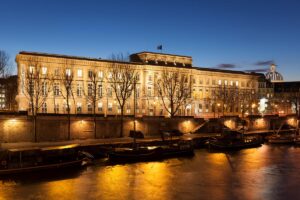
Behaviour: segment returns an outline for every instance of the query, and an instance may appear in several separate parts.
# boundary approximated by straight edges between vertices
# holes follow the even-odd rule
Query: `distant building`
[[[276,65],[274,64],[273,63],[270,67],[269,73],[268,71],[265,76],[267,77],[265,78],[272,82],[281,82],[283,81],[283,77],[280,73],[276,71]]]
[[[35,68],[29,61],[36,58],[38,65],[42,67],[41,72],[44,76],[46,73],[53,75],[54,81],[51,85],[52,89],[47,99],[40,108],[39,112],[48,113],[66,113],[66,103],[60,91],[62,87],[60,79],[62,73],[66,70],[70,73],[74,74],[74,101],[71,102],[71,113],[75,114],[80,113],[91,113],[93,109],[87,100],[84,91],[88,91],[89,79],[89,75],[91,71],[97,71],[98,77],[101,82],[98,87],[102,97],[97,103],[96,113],[106,115],[116,115],[120,114],[120,109],[117,104],[116,99],[109,84],[109,74],[106,73],[110,68],[116,65],[129,65],[137,70],[139,75],[139,81],[137,85],[137,92],[138,100],[135,113],[139,116],[166,116],[168,115],[162,102],[157,93],[156,83],[161,73],[165,70],[173,71],[178,70],[187,77],[191,88],[191,98],[187,105],[181,107],[176,114],[179,116],[212,117],[223,114],[228,115],[238,115],[242,112],[253,113],[257,104],[255,97],[258,91],[258,81],[259,75],[254,73],[198,67],[193,66],[192,57],[179,55],[149,52],[142,52],[131,55],[128,62],[82,57],[22,51],[18,54],[16,58],[18,69],[19,82],[17,99],[18,103],[18,110],[25,111],[30,109],[28,98],[25,93],[26,74]],[[124,114],[131,115],[134,113],[133,108],[133,96],[125,107]],[[222,97],[217,97],[216,91],[222,92]],[[50,86],[45,84],[45,89]],[[247,98],[247,102],[241,100]],[[250,108],[252,103],[254,107]]]

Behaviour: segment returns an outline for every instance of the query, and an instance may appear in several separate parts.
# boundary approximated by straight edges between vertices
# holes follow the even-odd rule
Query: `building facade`
[[[257,112],[257,100],[259,81],[259,74],[199,67],[193,66],[192,57],[178,55],[147,52],[132,54],[128,62],[62,55],[31,52],[20,52],[16,57],[18,69],[18,92],[17,99],[19,111],[30,111],[28,88],[31,83],[28,80],[28,73],[37,70],[41,77],[45,77],[46,83],[41,83],[42,91],[40,95],[46,97],[39,107],[37,112],[44,113],[54,113],[61,114],[66,113],[66,100],[63,88],[62,74],[72,74],[74,79],[72,82],[72,100],[69,102],[71,114],[85,114],[93,112],[93,108],[88,99],[91,74],[96,71],[98,81],[97,85],[99,96],[96,103],[96,113],[105,115],[117,115],[121,113],[114,93],[109,82],[109,70],[114,67],[126,65],[135,69],[138,73],[139,79],[136,88],[137,102],[135,107],[133,95],[127,102],[123,112],[127,115],[148,116],[169,116],[161,100],[158,95],[156,84],[160,75],[163,71],[178,71],[188,77],[191,93],[189,100],[185,105],[181,106],[176,115],[181,116],[189,116],[209,118],[225,115],[232,115],[253,114]]]

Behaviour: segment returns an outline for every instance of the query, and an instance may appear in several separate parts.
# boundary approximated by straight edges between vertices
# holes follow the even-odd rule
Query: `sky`
[[[207,67],[234,70],[250,70],[263,71],[268,68],[270,63],[276,63],[278,71],[282,74],[287,81],[300,80],[300,1],[294,0],[184,0],[149,0],[145,1],[139,0],[83,0],[0,0],[0,49],[8,52],[13,64],[16,54],[21,50],[100,58],[109,58],[113,54],[128,54],[144,51],[158,52],[156,48],[160,43],[163,47],[162,53],[186,55],[193,57],[193,65],[199,67]]]

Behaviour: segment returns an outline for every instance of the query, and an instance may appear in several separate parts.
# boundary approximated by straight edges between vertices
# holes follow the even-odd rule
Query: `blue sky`
[[[271,1],[257,0],[214,0],[182,1],[174,0],[170,1],[156,0],[148,1],[134,0],[86,1],[74,0],[18,0],[0,0],[0,49],[7,51],[13,59],[20,50],[65,54],[82,56],[108,58],[112,53],[133,53],[141,51],[157,51],[155,46],[162,44],[164,53],[182,54],[193,56],[194,66],[209,67],[221,67],[229,69],[238,70],[265,69],[271,61],[278,65],[278,71],[284,75],[285,80],[300,80],[300,1],[292,0]]]

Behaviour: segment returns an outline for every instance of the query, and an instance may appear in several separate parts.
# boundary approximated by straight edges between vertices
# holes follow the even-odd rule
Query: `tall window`
[[[92,96],[93,94],[93,87],[92,83],[88,83],[88,96]]]
[[[92,106],[89,102],[88,107],[88,112],[92,112],[93,110]]]
[[[29,66],[29,72],[30,74],[34,73],[34,66]]]
[[[82,111],[82,103],[81,102],[77,102],[77,108],[76,106],[77,113],[81,113]]]
[[[151,94],[152,88],[150,87],[148,87],[147,91],[147,95],[150,96],[151,96]]]
[[[98,104],[98,111],[101,112],[103,111],[103,104],[104,103],[100,102]]]
[[[42,67],[42,74],[45,75],[47,74],[47,67]]]
[[[47,105],[45,101],[42,105],[42,113],[47,113]]]
[[[60,95],[59,92],[60,94],[59,90],[60,88],[59,87],[59,83],[54,83],[54,89],[53,87],[54,91],[54,95],[56,96],[59,96]]]
[[[69,69],[66,69],[66,74],[67,76],[71,76],[71,69],[67,68]]]
[[[89,70],[88,73],[88,77],[91,78],[93,77],[93,71]]]
[[[112,103],[108,103],[108,111],[112,111]]]
[[[102,85],[98,85],[98,93],[99,97],[102,97],[103,93],[103,86]]]
[[[139,98],[140,96],[140,91],[139,87],[136,87],[136,97]]]
[[[81,78],[83,76],[82,69],[78,69],[77,72],[77,77]]]
[[[59,113],[59,104],[57,102],[54,106],[54,111],[55,113]]]
[[[42,95],[45,96],[47,95],[47,82],[43,81],[45,82],[42,82]]]
[[[98,76],[101,80],[103,77],[103,71],[99,71],[98,74]]]
[[[218,80],[218,85],[222,85],[222,80]]]
[[[82,96],[82,84],[81,83],[77,83],[77,96],[80,97]]]
[[[57,76],[61,75],[59,73],[59,68],[56,68],[54,72],[55,77],[56,76]]]
[[[107,88],[107,95],[108,97],[112,97],[112,88]]]
[[[206,79],[206,85],[209,85],[210,83],[210,79],[208,79],[210,78]]]

